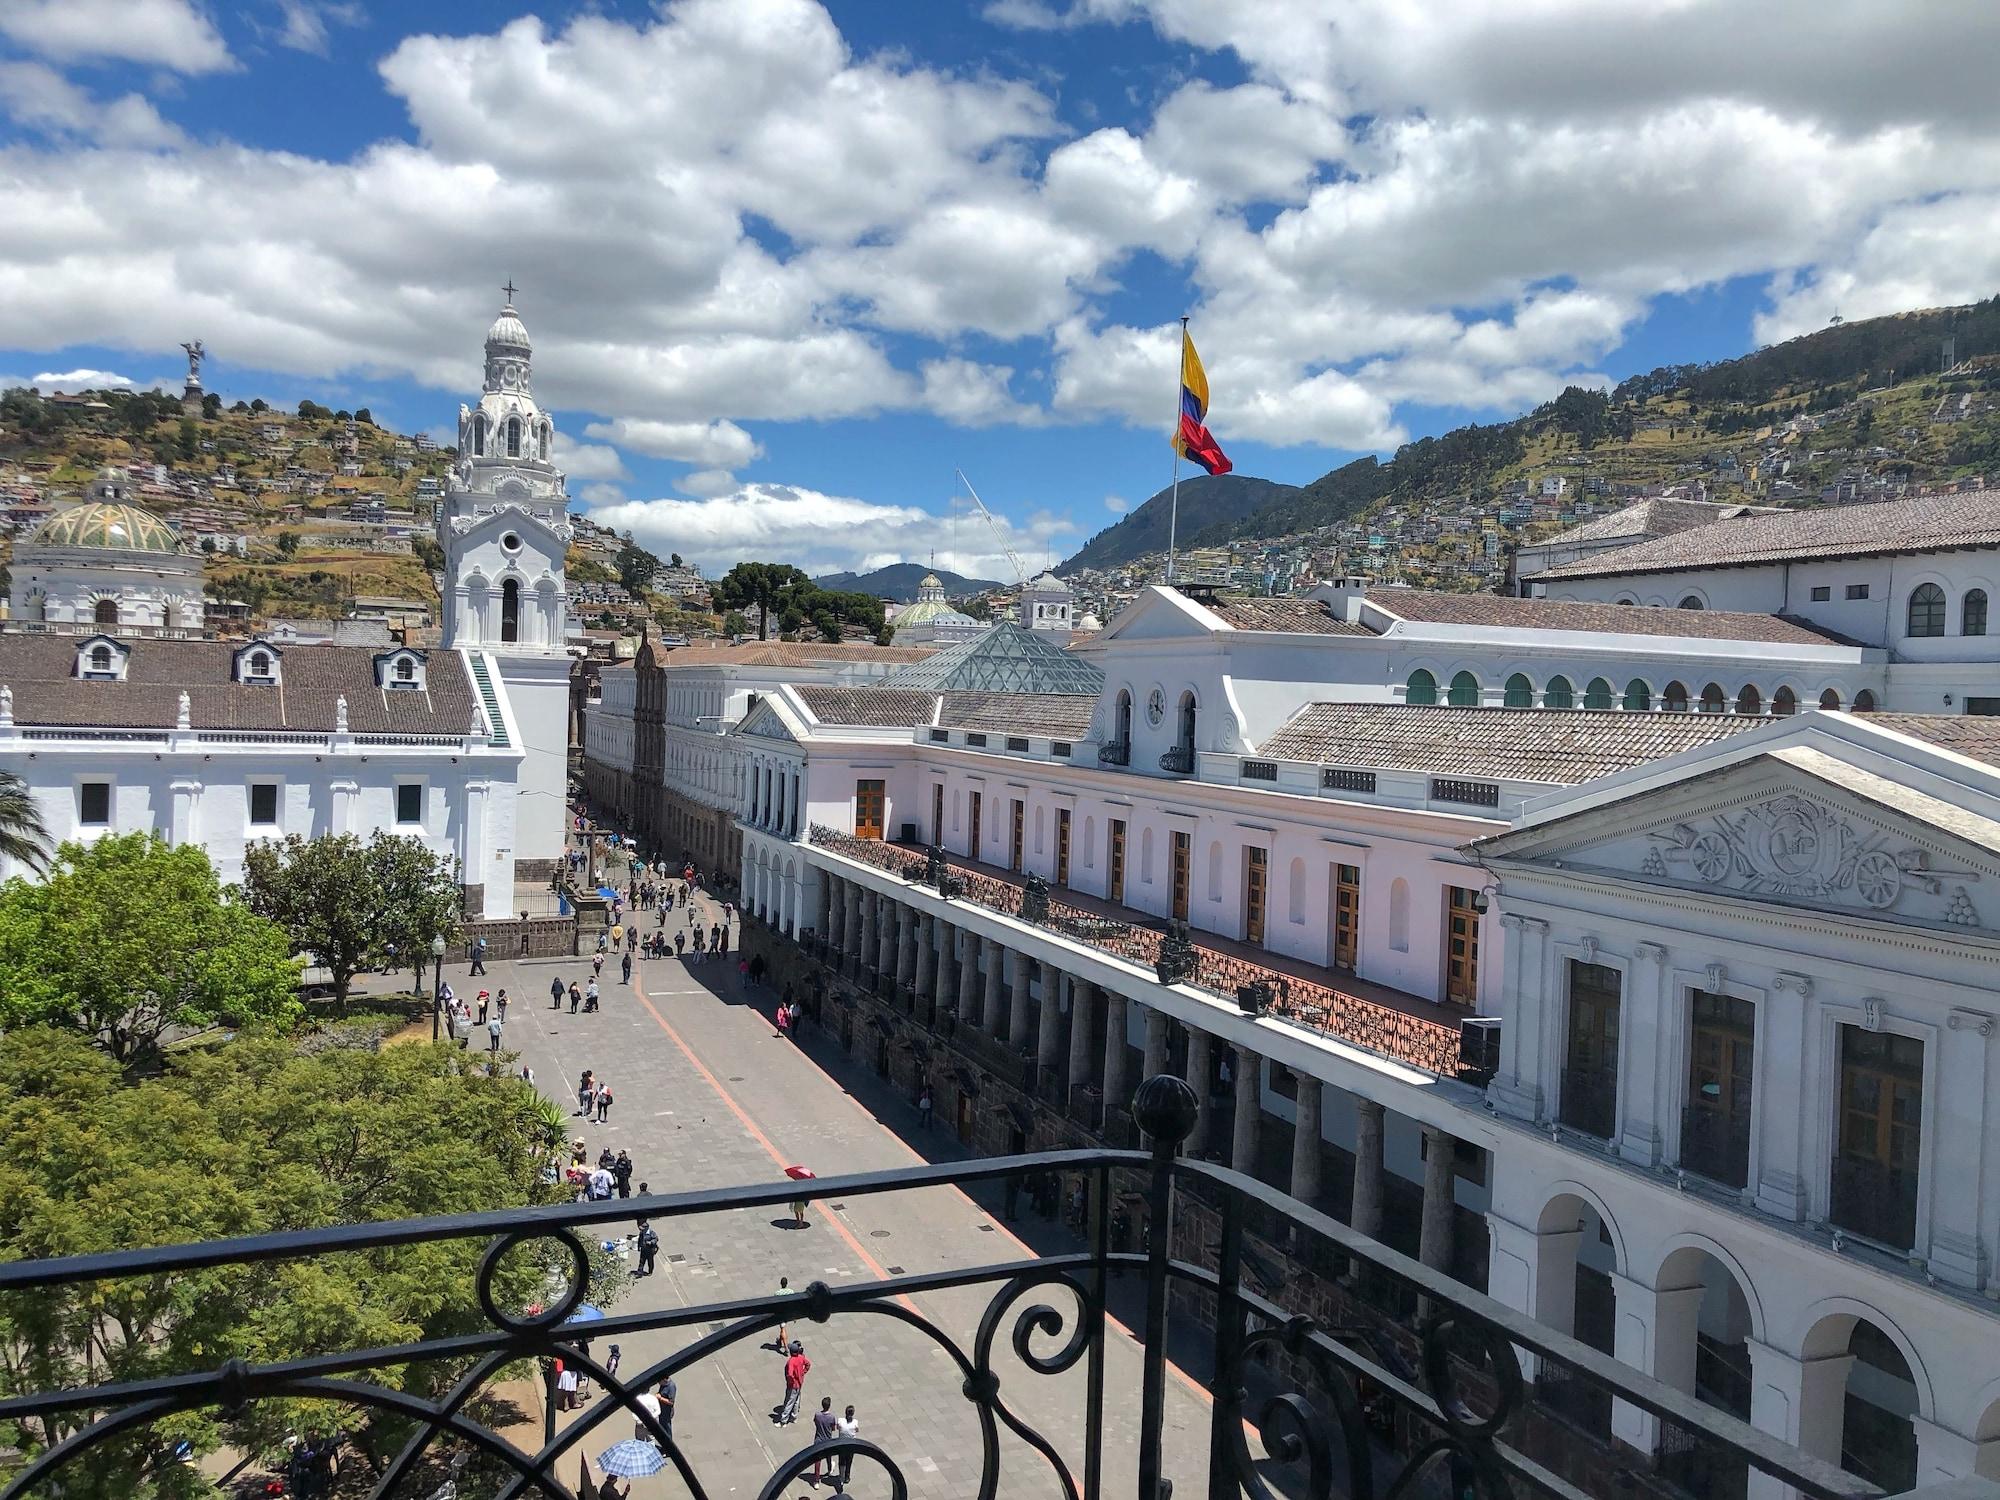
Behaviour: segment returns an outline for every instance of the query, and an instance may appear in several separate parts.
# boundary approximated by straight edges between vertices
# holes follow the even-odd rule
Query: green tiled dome
[[[176,554],[183,551],[177,536],[159,517],[128,503],[86,502],[57,513],[30,538],[33,545]]]

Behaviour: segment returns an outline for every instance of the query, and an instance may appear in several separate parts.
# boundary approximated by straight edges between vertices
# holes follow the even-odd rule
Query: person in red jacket
[[[802,1341],[794,1339],[789,1346],[790,1351],[784,1367],[785,1389],[781,1403],[771,1414],[776,1425],[788,1425],[796,1420],[805,1380],[812,1364],[804,1353]]]

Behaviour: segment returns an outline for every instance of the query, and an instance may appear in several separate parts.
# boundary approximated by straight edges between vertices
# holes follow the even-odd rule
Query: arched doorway
[[[93,614],[93,622],[100,625],[118,625],[120,618],[118,601],[114,598],[100,598],[95,604]]]
[[[1533,1313],[1537,1320],[1607,1355],[1615,1354],[1616,1305],[1612,1277],[1619,1269],[1619,1252],[1611,1227],[1593,1204],[1573,1193],[1559,1193],[1545,1205],[1538,1221]],[[1611,1435],[1612,1398],[1609,1389],[1566,1368],[1545,1362],[1535,1371],[1536,1400],[1574,1424],[1605,1439]]]
[[[1813,1455],[1838,1462],[1843,1469],[1874,1484],[1890,1495],[1915,1489],[1918,1457],[1914,1419],[1923,1413],[1924,1398],[1914,1373],[1898,1342],[1879,1324],[1855,1313],[1833,1313],[1820,1319],[1808,1333],[1800,1357],[1807,1362],[1836,1360],[1845,1355],[1849,1360],[1843,1385],[1805,1391],[1799,1415],[1799,1447]]]
[[[1669,1252],[1656,1274],[1655,1375],[1666,1384],[1695,1396],[1703,1404],[1747,1422],[1751,1414],[1752,1381],[1749,1344],[1764,1335],[1761,1320],[1733,1269],[1715,1254],[1699,1245],[1686,1245]],[[1689,1494],[1739,1500],[1747,1491],[1748,1465],[1683,1429],[1667,1423],[1659,1431],[1659,1471]]]

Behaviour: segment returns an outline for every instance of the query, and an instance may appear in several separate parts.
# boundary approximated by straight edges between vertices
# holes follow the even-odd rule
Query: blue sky
[[[448,434],[477,377],[478,343],[510,275],[537,346],[537,391],[556,412],[579,507],[714,567],[755,555],[835,568],[924,555],[989,575],[1001,566],[990,534],[948,518],[956,467],[965,469],[1029,556],[1062,556],[1169,479],[1176,318],[1190,313],[1214,389],[1210,425],[1240,472],[1301,483],[1356,455],[1670,361],[1716,359],[1847,316],[1989,295],[1999,275],[1996,118],[1976,66],[2000,37],[1983,7],[1914,29],[1879,7],[1837,3],[1467,6],[1421,16],[1385,0],[940,0],[698,0],[569,8],[460,0],[15,0],[0,9],[0,190],[14,207],[0,241],[0,379],[96,371],[145,385],[179,379],[179,339],[207,341],[209,387],[225,395],[370,407],[385,424]]]

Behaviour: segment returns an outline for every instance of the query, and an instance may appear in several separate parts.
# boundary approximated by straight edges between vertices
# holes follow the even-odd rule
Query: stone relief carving
[[[1882,831],[1861,827],[1819,802],[1798,794],[1787,794],[1739,813],[1717,813],[1701,822],[1684,822],[1654,834],[1641,871],[1659,877],[1689,875],[1712,886],[1806,900],[1855,902],[1877,911],[1903,910],[1964,927],[1983,925],[1966,885],[1982,879],[1976,870],[1935,866],[1928,850],[1902,846]],[[1919,911],[1904,899],[1925,897],[1941,904],[1942,910]]]

